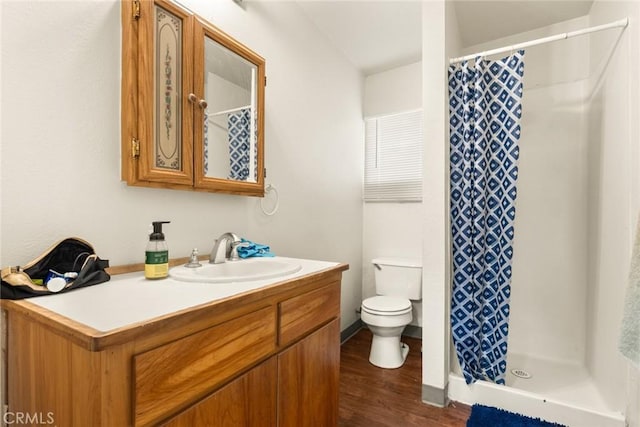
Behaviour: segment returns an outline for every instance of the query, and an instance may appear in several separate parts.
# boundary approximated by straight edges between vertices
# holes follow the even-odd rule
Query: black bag
[[[0,298],[16,300],[43,295],[50,295],[105,282],[111,279],[105,270],[109,265],[108,260],[102,260],[96,255],[92,246],[87,242],[78,238],[67,238],[55,244],[42,255],[24,266],[10,267],[1,269],[1,279]],[[47,288],[45,281],[50,270],[61,273],[77,273],[77,277],[69,280],[59,292],[53,292]]]

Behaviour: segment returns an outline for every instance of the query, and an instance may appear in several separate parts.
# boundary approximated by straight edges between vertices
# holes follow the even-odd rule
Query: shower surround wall
[[[624,405],[626,384],[626,412],[630,427],[640,427],[640,372],[618,353],[617,346],[628,274],[633,232],[640,209],[640,85],[637,80],[640,75],[640,4],[634,1],[622,2],[596,1],[590,10],[590,25],[599,25],[628,15],[630,23],[621,39],[616,31],[591,36],[590,47],[590,102],[588,114],[589,184],[589,221],[588,225],[589,245],[587,344],[587,366],[607,403],[616,408]]]
[[[575,38],[558,43],[539,46],[525,50],[524,92],[515,229],[513,268],[510,315],[509,353],[522,353],[534,358],[553,359],[582,364],[585,357],[586,335],[586,294],[587,248],[586,242],[587,166],[585,107],[585,92],[588,81],[588,44],[586,39]],[[463,55],[588,26],[588,19],[583,17],[545,28],[465,48],[461,53]],[[457,361],[452,354],[452,366],[457,367]]]
[[[587,204],[587,156],[585,118],[585,92],[588,81],[588,38],[572,38],[559,43],[543,45],[526,49],[522,125],[520,152],[517,210],[515,228],[513,271],[510,318],[509,353],[522,354],[539,359],[550,359],[579,364],[584,364],[586,340]],[[490,46],[504,46],[519,40],[527,40],[589,26],[588,19],[583,17],[531,32],[492,42]],[[469,53],[485,50],[489,44],[469,47]]]
[[[575,373],[572,379],[547,384],[532,391],[593,410],[603,410],[612,414],[626,412],[631,426],[638,427],[638,373],[630,368],[628,381],[626,364],[616,349],[630,253],[630,230],[639,205],[633,182],[638,179],[638,87],[634,76],[638,75],[637,30],[631,25],[615,47],[621,30],[611,30],[526,49],[519,183],[515,232],[509,349],[510,368],[529,368],[518,363],[545,363],[551,369],[560,367]],[[638,6],[631,3],[595,2],[589,15],[547,27],[464,49],[461,55],[609,22],[630,16],[632,24],[638,17]],[[576,425],[624,425],[623,418],[614,416],[609,420],[569,419]],[[541,367],[530,382],[550,373]],[[515,380],[515,387],[527,389],[527,380]],[[452,356],[451,369],[459,372],[457,360]]]

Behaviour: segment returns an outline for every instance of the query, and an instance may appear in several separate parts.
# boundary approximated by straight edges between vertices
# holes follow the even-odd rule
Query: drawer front
[[[154,424],[209,393],[221,384],[244,369],[275,351],[275,313],[273,307],[268,307],[240,317],[135,356],[134,361],[135,395],[135,426]]]
[[[327,286],[289,299],[279,303],[279,345],[283,346],[298,339],[332,319],[338,317],[340,313],[340,282],[334,282]]]

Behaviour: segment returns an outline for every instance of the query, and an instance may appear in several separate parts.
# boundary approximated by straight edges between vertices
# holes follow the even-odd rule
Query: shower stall
[[[632,178],[640,160],[635,158],[638,130],[636,73],[638,69],[636,28],[611,29],[565,40],[526,48],[522,108],[519,166],[512,272],[506,380],[504,386],[480,380],[467,386],[453,347],[450,352],[449,399],[462,402],[486,404],[572,426],[623,427],[626,397],[627,362],[616,350],[628,271],[633,184]],[[595,2],[587,15],[535,30],[448,52],[451,58],[604,24],[638,14],[638,6],[630,2]],[[456,21],[447,20],[447,36],[455,29]],[[486,2],[498,8],[500,2]],[[493,58],[508,56],[508,52]]]

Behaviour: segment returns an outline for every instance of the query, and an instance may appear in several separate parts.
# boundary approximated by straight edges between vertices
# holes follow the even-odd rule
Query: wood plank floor
[[[346,342],[341,349],[339,427],[410,427],[414,426],[427,427],[464,427],[470,413],[470,407],[459,403],[453,403],[446,408],[439,408],[421,403],[421,340],[404,336],[402,340],[410,346],[410,352],[402,368],[392,370],[377,368],[368,362],[371,339],[371,332],[367,329],[362,329]]]

